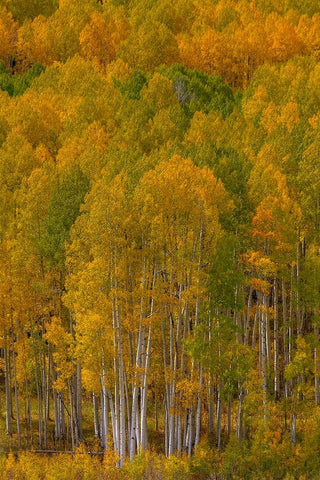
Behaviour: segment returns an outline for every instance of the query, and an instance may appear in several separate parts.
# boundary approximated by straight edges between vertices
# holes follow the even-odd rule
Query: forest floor
[[[66,440],[58,442],[54,438],[54,425],[52,407],[47,424],[47,443],[39,444],[37,412],[37,398],[33,397],[31,401],[32,420],[31,425],[27,422],[26,405],[19,403],[20,415],[21,443],[20,448],[17,434],[15,409],[11,423],[13,435],[6,435],[5,395],[3,386],[0,386],[0,480],[230,480],[307,480],[320,479],[320,474],[315,473],[316,468],[309,464],[303,467],[299,459],[304,453],[298,449],[291,452],[292,448],[283,451],[282,460],[286,463],[276,466],[279,459],[275,458],[270,469],[259,457],[264,456],[262,451],[253,456],[253,447],[247,442],[227,441],[223,434],[224,447],[219,454],[214,446],[214,438],[208,439],[199,446],[190,459],[187,455],[178,458],[174,456],[166,458],[162,452],[164,441],[163,426],[159,420],[158,431],[155,430],[155,421],[151,411],[148,420],[149,442],[150,448],[147,452],[136,456],[131,463],[127,460],[121,469],[117,467],[118,457],[110,448],[104,455],[98,439],[93,436],[93,417],[92,404],[89,396],[83,403],[83,433],[84,441],[72,452],[70,433],[67,420]],[[299,467],[295,473],[293,467],[296,461]],[[309,470],[310,475],[302,473]]]

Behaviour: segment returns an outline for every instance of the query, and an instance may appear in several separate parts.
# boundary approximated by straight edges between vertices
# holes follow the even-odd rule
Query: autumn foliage
[[[269,479],[317,478],[319,470],[320,366],[319,362],[320,252],[320,15],[317,1],[153,0],[64,0],[0,1],[0,395],[2,407],[0,418],[0,469],[3,479],[175,479],[236,478]]]

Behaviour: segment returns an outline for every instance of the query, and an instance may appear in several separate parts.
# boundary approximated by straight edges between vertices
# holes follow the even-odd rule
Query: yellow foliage
[[[172,455],[166,461],[164,465],[164,470],[165,476],[167,480],[182,480],[188,477],[189,471],[189,464],[188,457],[177,458],[176,456]]]
[[[118,480],[118,463],[120,459],[119,455],[118,455],[112,447],[110,442],[108,442],[108,449],[105,453],[103,459],[103,472],[107,475],[108,479],[113,480]]]
[[[0,47],[0,59],[8,68],[10,65],[10,58],[14,59],[16,51],[16,46],[18,30],[18,24],[14,20],[11,13],[6,11],[6,9],[0,7],[0,40],[1,38]]]
[[[270,102],[265,108],[263,111],[261,118],[260,124],[266,131],[270,136],[277,127],[279,114],[279,110],[277,106],[272,103],[274,102]]]
[[[114,8],[112,11],[111,6],[108,10],[108,15],[104,16],[96,11],[92,13],[89,23],[85,26],[80,35],[80,43],[82,51],[85,57],[93,62],[97,67],[103,71],[105,71],[106,65],[112,61],[115,60],[117,52],[121,44],[126,38],[129,35],[130,27],[129,23],[122,8]]]
[[[299,118],[299,111],[297,103],[293,101],[292,101],[287,104],[283,106],[280,115],[280,122],[287,127],[288,131],[291,132],[294,126],[298,124],[300,119]]]

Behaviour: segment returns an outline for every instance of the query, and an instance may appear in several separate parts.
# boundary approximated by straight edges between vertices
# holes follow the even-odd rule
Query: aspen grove
[[[52,479],[156,478],[285,479],[318,478],[320,467],[320,9],[317,1],[213,0],[0,0],[0,401],[0,450],[17,452],[19,458],[0,456],[3,478]],[[75,453],[65,464],[65,476],[24,472],[38,461],[44,473],[59,467],[53,461],[28,457],[30,450]],[[88,451],[103,455],[103,462],[78,459]]]

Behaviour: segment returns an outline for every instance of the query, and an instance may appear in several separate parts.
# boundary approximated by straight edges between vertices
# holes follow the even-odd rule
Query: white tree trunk
[[[141,446],[144,451],[147,447],[147,405],[148,383],[148,376],[150,363],[151,345],[151,336],[152,330],[150,325],[148,332],[148,336],[146,353],[144,373],[143,384],[142,396],[141,411]]]
[[[198,394],[197,406],[196,417],[196,423],[195,444],[195,448],[199,443],[200,439],[201,419],[201,406],[202,396],[203,376],[203,370],[201,366],[200,365],[199,380],[199,386],[200,390]]]

